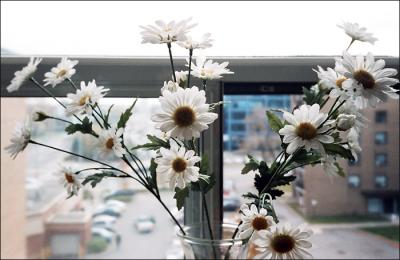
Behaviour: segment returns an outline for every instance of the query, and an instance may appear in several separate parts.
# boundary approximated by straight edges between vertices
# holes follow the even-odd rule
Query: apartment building
[[[364,116],[370,120],[367,127],[363,128],[360,138],[360,143],[363,150],[359,156],[359,160],[354,163],[340,162],[346,173],[346,178],[337,177],[330,179],[323,171],[322,166],[308,167],[297,171],[298,178],[294,186],[294,197],[306,215],[338,215],[361,214],[399,214],[399,104],[398,100],[390,100],[385,103],[381,103],[375,108],[368,108],[364,110]]]

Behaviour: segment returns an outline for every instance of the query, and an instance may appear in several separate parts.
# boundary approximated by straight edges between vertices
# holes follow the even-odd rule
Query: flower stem
[[[86,168],[75,172],[75,174],[77,174],[84,171],[93,170],[112,170],[112,168],[106,167],[92,167],[90,168]]]
[[[173,77],[174,81],[175,82],[176,82],[176,78],[174,65],[173,60],[171,47],[171,43],[169,41],[167,44],[169,52],[170,61],[172,72]]]
[[[211,226],[209,213],[206,199],[204,191],[201,191],[203,204],[204,204],[204,208],[207,220],[208,229],[209,231],[211,241],[212,240],[214,240],[214,237]],[[215,248],[213,244],[212,245],[214,259],[216,259],[217,256]]]
[[[33,77],[32,77],[29,79],[43,91],[48,95],[51,97],[57,102],[65,109],[66,109],[66,106],[61,102],[49,91],[45,88]],[[77,119],[81,122],[83,121],[78,117],[75,115],[73,116]]]
[[[190,88],[190,83],[191,69],[192,57],[193,53],[193,49],[189,49],[189,63],[188,74],[187,83],[187,87]]]
[[[322,109],[328,101],[330,98],[330,96],[328,96],[321,105],[320,109]]]
[[[238,224],[231,238],[231,239],[235,239],[237,233],[238,233],[240,225],[244,222],[241,220]],[[231,247],[232,249],[233,244],[229,246],[226,253],[224,257],[224,259],[228,259],[230,254],[230,252],[229,254]]]
[[[47,118],[56,120],[71,124],[74,124],[72,122],[67,120],[51,116],[47,116]]]
[[[113,170],[123,173],[130,176],[134,179],[140,183],[141,183],[139,180],[125,172],[106,163],[101,162],[91,158],[81,155],[68,151],[55,147],[41,143],[37,142],[33,140],[29,140],[29,144],[30,143],[45,147],[62,152],[72,155],[100,164],[108,167]]]
[[[352,39],[346,50],[347,52],[353,43],[354,43],[355,39],[352,38]]]

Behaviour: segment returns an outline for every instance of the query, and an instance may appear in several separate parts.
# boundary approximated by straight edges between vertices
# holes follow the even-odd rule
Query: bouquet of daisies
[[[90,184],[93,188],[105,178],[128,178],[137,182],[150,192],[162,205],[185,235],[184,229],[164,203],[159,192],[159,185],[167,184],[174,191],[178,209],[182,208],[190,190],[200,191],[203,197],[209,228],[211,229],[205,195],[213,186],[213,177],[208,171],[207,157],[201,154],[199,143],[202,134],[219,116],[212,111],[221,103],[207,104],[205,89],[208,81],[221,78],[223,74],[233,74],[228,68],[228,62],[219,63],[208,60],[203,56],[198,56],[194,63],[192,59],[194,50],[212,47],[212,40],[208,32],[198,41],[193,40],[188,31],[197,25],[192,23],[190,18],[179,22],[170,22],[156,21],[156,25],[141,26],[143,43],[164,44],[168,47],[172,73],[171,79],[164,82],[160,90],[159,100],[162,110],[152,116],[152,120],[157,123],[157,127],[163,132],[163,136],[147,135],[148,143],[129,148],[125,143],[124,132],[127,122],[131,118],[137,99],[120,116],[118,122],[112,123],[109,119],[112,106],[107,109],[100,107],[99,101],[111,90],[102,86],[98,86],[95,80],[77,85],[72,78],[76,71],[77,60],[62,58],[59,64],[44,75],[43,83],[36,79],[35,73],[42,58],[31,58],[27,66],[16,72],[7,91],[17,91],[27,80],[32,82],[64,108],[66,118],[60,118],[43,111],[37,111],[23,123],[17,126],[10,145],[5,148],[14,158],[30,144],[43,146],[97,163],[100,167],[73,170],[69,167],[62,167],[60,171],[69,197],[77,195],[82,185]],[[79,132],[92,137],[92,141],[96,143],[95,154],[104,159],[112,157],[120,160],[130,168],[129,172],[109,164],[102,160],[92,158],[35,141],[31,135],[32,121],[40,122],[45,120],[56,120],[64,122],[66,134],[71,135]],[[175,71],[172,49],[172,43],[188,50],[187,71]],[[51,89],[59,86],[66,81],[73,92],[66,95],[68,101],[64,103],[52,94]],[[145,167],[143,161],[134,153],[138,149],[155,150],[155,157],[151,159],[150,167]],[[192,75],[200,80],[200,88],[190,84]]]
[[[242,195],[252,202],[240,206],[241,220],[237,230],[240,237],[249,239],[255,246],[258,252],[256,258],[268,259],[295,258],[301,259],[312,256],[306,250],[312,246],[308,239],[313,232],[305,226],[293,227],[288,224],[280,224],[271,201],[284,194],[278,187],[291,183],[296,177],[291,173],[294,169],[308,165],[322,164],[325,173],[332,176],[336,175],[341,176],[346,175],[337,160],[341,158],[351,161],[357,160],[357,155],[361,150],[358,140],[360,132],[365,125],[369,122],[362,114],[361,110],[368,106],[374,106],[379,102],[386,102],[389,98],[396,99],[400,98],[392,86],[400,81],[395,78],[397,71],[391,68],[384,68],[385,64],[384,60],[375,60],[372,54],[353,56],[347,51],[355,41],[374,43],[377,39],[356,23],[346,23],[338,26],[344,29],[346,34],[351,37],[351,42],[341,57],[335,59],[335,68],[322,69],[319,65],[316,71],[319,79],[319,83],[309,89],[303,88],[303,99],[305,104],[295,108],[293,112],[281,111],[282,118],[272,111],[266,111],[269,125],[280,138],[282,150],[270,165],[249,155],[249,159],[242,170],[242,174],[246,174],[251,171],[256,171],[254,182],[258,194],[250,193]]]
[[[163,136],[147,135],[148,143],[129,148],[124,141],[124,129],[134,110],[136,99],[120,116],[118,122],[110,122],[109,118],[113,106],[106,109],[99,107],[99,101],[111,90],[96,84],[96,80],[78,85],[72,79],[78,61],[63,58],[59,64],[44,75],[43,83],[36,79],[34,74],[42,59],[33,57],[25,68],[17,72],[6,90],[17,91],[26,81],[30,81],[51,97],[65,109],[65,118],[59,118],[42,111],[35,112],[29,119],[17,126],[10,145],[5,148],[14,158],[30,144],[43,146],[97,163],[99,167],[74,170],[64,166],[61,171],[69,197],[78,194],[82,185],[90,184],[93,188],[105,178],[128,178],[139,183],[159,201],[185,235],[185,231],[162,200],[159,189],[160,184],[167,184],[174,191],[178,209],[183,207],[185,199],[191,190],[200,192],[211,239],[213,235],[205,195],[213,186],[213,175],[209,173],[207,157],[201,152],[199,138],[219,116],[213,109],[222,103],[208,104],[206,98],[207,81],[221,78],[225,74],[232,74],[226,61],[220,64],[201,56],[192,61],[194,50],[208,48],[213,44],[209,33],[205,34],[198,42],[187,34],[195,25],[189,19],[178,22],[156,21],[156,25],[142,26],[142,43],[167,44],[171,67],[171,79],[165,81],[161,88],[159,100],[162,109],[151,117],[162,132]],[[397,91],[391,87],[399,81],[393,78],[398,71],[386,68],[383,60],[375,61],[372,54],[354,57],[347,52],[354,41],[373,42],[377,39],[356,24],[344,23],[342,27],[351,38],[351,42],[341,58],[336,59],[335,69],[318,67],[319,83],[309,89],[304,88],[304,105],[294,109],[293,113],[283,111],[282,119],[272,111],[266,111],[269,124],[280,138],[282,150],[270,165],[251,156],[242,170],[242,175],[255,170],[255,186],[258,193],[247,193],[242,196],[252,201],[240,207],[241,220],[234,235],[253,243],[258,251],[256,258],[302,258],[310,256],[306,249],[312,247],[308,239],[312,233],[306,226],[294,227],[280,224],[271,201],[284,194],[278,187],[288,184],[296,178],[291,174],[293,169],[307,165],[322,164],[327,173],[333,175],[345,175],[336,159],[357,160],[357,154],[361,149],[358,142],[359,131],[368,123],[359,111],[369,105],[373,106],[390,98],[398,98]],[[96,153],[105,157],[113,156],[128,166],[129,172],[102,161],[35,141],[31,135],[32,121],[40,122],[45,120],[57,120],[66,123],[65,131],[68,135],[79,133],[91,136],[96,145]],[[176,71],[172,54],[173,43],[188,50],[187,70]],[[52,94],[50,85],[53,89],[66,81],[72,91],[67,97],[68,102],[64,103]],[[147,168],[135,152],[138,148],[156,151]],[[199,79],[200,87],[192,85],[191,76]]]

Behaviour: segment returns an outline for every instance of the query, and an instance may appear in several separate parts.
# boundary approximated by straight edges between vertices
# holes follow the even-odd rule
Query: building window
[[[232,123],[231,128],[233,131],[237,131],[241,132],[245,131],[245,126],[244,124],[236,123],[238,124],[233,124]]]
[[[360,185],[360,177],[356,175],[352,175],[348,177],[348,183],[349,187],[354,188],[358,188]]]
[[[375,166],[379,167],[384,166],[388,165],[387,164],[387,154],[385,153],[378,153],[376,154],[375,155]]]
[[[246,114],[245,112],[233,112],[232,115],[233,119],[241,120],[245,118]]]
[[[387,132],[385,131],[381,132],[376,132],[375,135],[375,144],[379,145],[383,145],[387,144],[388,140],[386,139],[388,139]]]
[[[387,185],[387,176],[381,175],[377,175],[379,176],[375,176],[375,187],[378,188],[385,188]]]
[[[357,166],[361,165],[361,158],[362,154],[361,153],[357,153],[357,160],[351,161],[349,159],[348,164],[350,166]]]
[[[386,123],[387,121],[387,112],[385,111],[376,111],[375,118],[375,122],[378,123]]]
[[[367,204],[368,202],[368,213],[383,213],[383,203],[382,199],[376,198],[369,198]]]

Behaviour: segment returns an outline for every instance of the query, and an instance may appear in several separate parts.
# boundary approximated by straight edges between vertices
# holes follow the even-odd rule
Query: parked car
[[[150,233],[154,228],[156,223],[154,217],[145,215],[141,216],[138,217],[140,218],[137,218],[134,224],[134,225],[136,229],[139,233]]]
[[[106,229],[97,227],[92,227],[91,232],[93,237],[94,236],[98,236],[103,238],[109,243],[111,243],[114,237],[114,233]]]
[[[104,197],[105,202],[106,201],[112,199],[116,197],[123,196],[133,196],[135,193],[136,192],[132,189],[121,189],[123,190],[119,190],[111,192],[111,193]]]
[[[240,200],[238,198],[232,197],[224,197],[223,202],[223,207],[224,211],[230,211],[228,212],[237,211],[239,209],[240,205]]]
[[[111,200],[107,200],[105,205],[111,207],[115,208],[119,208],[122,212],[123,211],[126,209],[126,203],[125,203],[121,201],[110,199]]]
[[[99,215],[94,218],[93,217],[92,226],[95,227],[99,227],[107,229],[112,230],[117,218],[112,216],[106,215]]]
[[[236,185],[234,180],[230,179],[225,179],[223,185],[223,195],[224,197],[229,196],[227,197],[232,196],[232,193],[236,193]]]
[[[96,210],[94,214],[93,213],[93,217],[101,216],[102,215],[106,215],[116,217],[120,217],[121,215],[121,213],[111,208],[101,208],[103,209]]]

